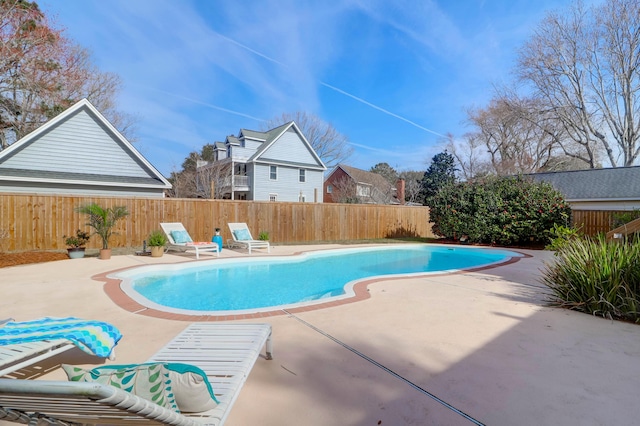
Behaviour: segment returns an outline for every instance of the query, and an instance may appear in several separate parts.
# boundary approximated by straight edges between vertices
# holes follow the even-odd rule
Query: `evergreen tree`
[[[423,204],[428,205],[431,198],[438,192],[440,188],[448,184],[457,182],[455,172],[458,170],[455,166],[455,160],[453,156],[445,150],[444,152],[437,154],[432,158],[432,162],[422,179],[422,189],[421,193]]]
[[[395,185],[398,178],[398,174],[396,170],[387,163],[385,162],[383,163],[379,163],[372,167],[369,171],[374,173],[379,174],[385,178],[390,184]]]

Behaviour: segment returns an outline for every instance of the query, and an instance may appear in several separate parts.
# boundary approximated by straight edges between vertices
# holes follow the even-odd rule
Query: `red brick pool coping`
[[[217,315],[191,315],[168,312],[147,307],[130,298],[120,287],[121,280],[107,277],[108,275],[134,268],[139,266],[128,267],[114,270],[92,276],[91,278],[105,283],[103,287],[106,294],[114,303],[123,309],[135,314],[158,318],[181,321],[197,322],[218,321],[225,321],[267,318],[267,317],[299,313],[339,306],[368,299],[370,295],[368,285],[377,282],[389,280],[399,280],[467,273],[481,271],[518,262],[522,257],[512,257],[504,261],[475,268],[466,269],[454,272],[433,273],[403,277],[386,277],[382,276],[360,281],[352,287],[355,295],[347,298],[299,307],[283,309],[275,309],[271,311],[239,314]],[[521,254],[524,259],[532,256],[515,250],[508,250]],[[289,256],[299,255],[304,252],[297,252]]]

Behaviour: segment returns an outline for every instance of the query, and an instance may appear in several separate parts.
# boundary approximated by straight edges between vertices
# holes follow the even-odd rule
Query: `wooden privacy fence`
[[[586,235],[594,236],[600,233],[607,233],[612,229],[613,215],[617,213],[629,213],[629,211],[606,211],[584,210],[572,210],[572,225],[577,228],[580,227],[581,231]]]
[[[370,239],[407,236],[432,237],[428,207],[417,207],[373,205],[296,203],[185,199],[165,199],[8,194],[0,194],[0,251],[60,250],[66,248],[63,236],[75,235],[76,229],[91,230],[86,224],[87,217],[75,211],[76,207],[94,202],[104,207],[125,206],[131,214],[118,224],[110,241],[110,247],[140,247],[152,230],[160,229],[160,222],[182,222],[193,238],[202,241],[210,241],[216,227],[221,228],[224,241],[230,238],[227,222],[246,222],[256,238],[260,232],[267,231],[273,243],[297,243]],[[98,236],[93,236],[87,248],[101,248]]]

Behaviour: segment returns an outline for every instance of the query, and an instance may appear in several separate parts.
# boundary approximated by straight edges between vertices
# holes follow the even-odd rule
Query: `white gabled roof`
[[[297,133],[303,143],[310,153],[317,164],[316,167],[322,170],[326,170],[326,167],[304,135],[295,122],[290,122],[270,130],[266,132],[267,136],[266,140],[249,160],[255,162],[260,162],[261,156],[281,138],[281,136],[291,128]],[[273,159],[269,159],[267,163],[275,163]],[[287,164],[287,162],[283,160],[282,164]]]
[[[153,165],[86,99],[83,99],[60,114],[0,152],[0,179],[8,181],[54,182],[66,184],[84,184],[89,185],[168,189],[172,186]],[[109,142],[105,148],[105,156],[111,155],[122,156],[127,159],[129,169],[134,171],[133,176],[129,176],[125,173],[110,173],[108,165],[93,172],[74,169],[72,161],[77,160],[69,150],[78,149],[77,154],[91,155],[95,157],[99,155],[87,140],[87,136],[74,134],[70,137],[60,130],[62,125],[77,114],[83,114],[82,110],[91,117],[91,131],[99,136],[103,136],[105,130],[107,134],[102,142]],[[57,141],[47,141],[48,144],[59,142],[68,151],[50,159],[49,164],[40,163],[32,168],[23,164],[28,153],[44,146],[36,144],[46,135],[59,132]],[[99,129],[93,123],[97,122]],[[11,166],[16,163],[19,167]]]

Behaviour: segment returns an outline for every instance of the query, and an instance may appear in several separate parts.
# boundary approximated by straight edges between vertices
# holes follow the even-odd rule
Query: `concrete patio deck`
[[[490,425],[614,425],[637,424],[640,414],[636,388],[640,382],[640,326],[544,306],[545,288],[537,281],[543,261],[553,259],[551,252],[518,250],[529,255],[518,262],[481,271],[397,280],[383,280],[369,285],[370,298],[359,302],[290,315],[285,314],[247,322],[270,322],[274,331],[274,361],[259,359],[232,410],[226,425],[468,425],[476,423]],[[45,316],[74,316],[107,321],[117,326],[125,336],[116,348],[116,363],[142,363],[189,323],[134,314],[118,306],[105,294],[103,282],[90,279],[96,274],[141,264],[192,261],[194,256],[166,255],[160,259],[126,255],[106,261],[90,258],[12,267],[0,269],[0,317],[11,317],[20,321]],[[342,246],[274,246],[271,255],[281,255]],[[63,372],[58,368],[41,378],[65,379]],[[245,252],[224,250],[221,257],[246,256]],[[69,362],[68,356],[59,355],[57,362]],[[77,363],[95,362],[78,356]]]

